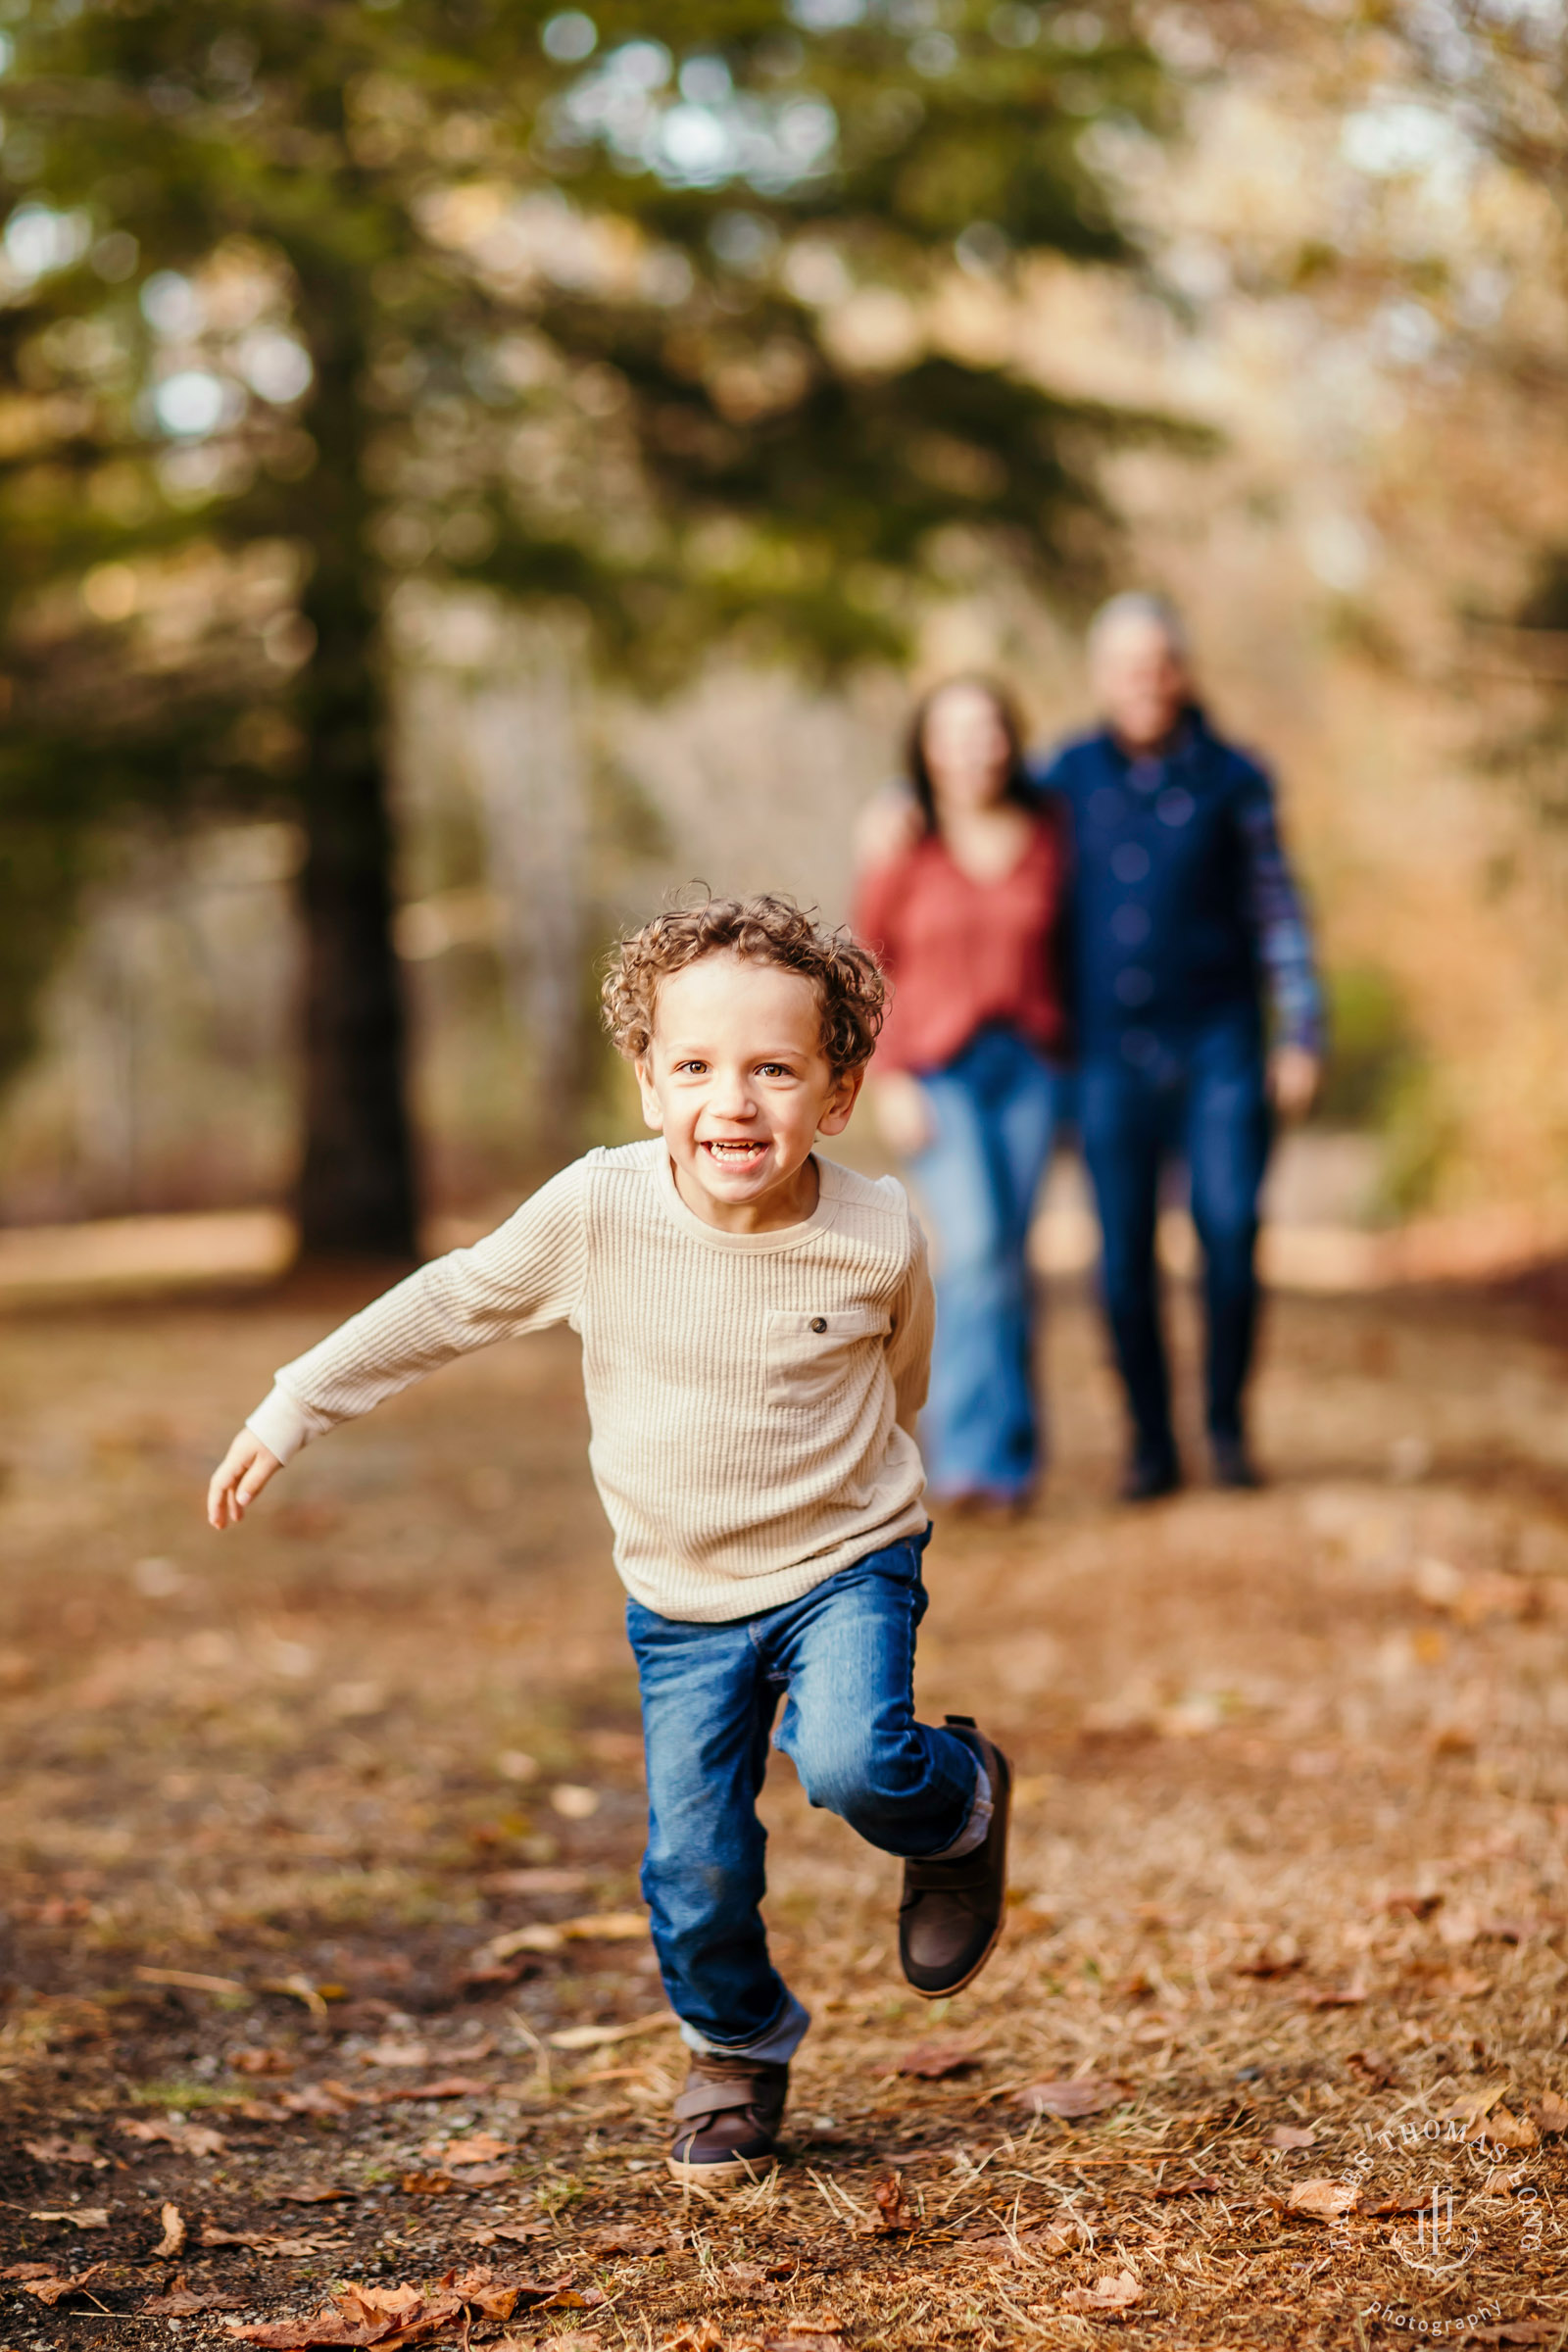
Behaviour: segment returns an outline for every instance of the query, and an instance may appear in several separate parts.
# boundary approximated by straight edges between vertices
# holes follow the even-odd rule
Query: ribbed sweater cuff
[[[281,1463],[287,1464],[309,1441],[313,1431],[304,1408],[286,1390],[275,1384],[269,1396],[247,1419],[246,1425]]]

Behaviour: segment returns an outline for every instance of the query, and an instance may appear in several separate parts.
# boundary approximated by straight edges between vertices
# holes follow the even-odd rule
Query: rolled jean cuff
[[[810,2025],[809,2012],[790,1993],[778,2019],[758,2040],[745,2044],[724,2044],[711,2041],[684,2020],[680,2027],[681,2038],[690,2049],[701,2055],[750,2058],[770,2063],[788,2064],[793,2057]]]
[[[929,1860],[956,1861],[968,1855],[983,1843],[990,1830],[995,1808],[992,1786],[984,1765],[977,1760],[975,1790],[968,1815],[959,1836],[951,1846]]]

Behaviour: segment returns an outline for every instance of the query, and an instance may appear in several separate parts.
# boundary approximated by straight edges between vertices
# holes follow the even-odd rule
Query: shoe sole
[[[750,2159],[736,2159],[711,2163],[692,2164],[668,2155],[665,2160],[668,2174],[683,2186],[703,2188],[736,2188],[759,2181],[778,2169],[779,2158],[773,2154]]]
[[[994,1742],[986,1740],[986,1748],[1000,1766],[1000,1777],[1003,1785],[1000,1805],[1004,1857],[1003,1898],[996,1925],[986,1945],[965,1974],[960,1978],[937,1987],[923,1988],[905,1974],[905,1981],[919,1997],[929,2000],[947,1999],[969,1985],[986,1966],[1001,1938],[1005,1922],[1007,1886],[1005,1857],[1009,1849],[1011,1771],[1010,1764]]]

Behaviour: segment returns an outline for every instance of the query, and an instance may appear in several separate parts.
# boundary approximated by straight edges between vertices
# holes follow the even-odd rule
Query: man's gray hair
[[[1087,642],[1091,659],[1097,654],[1104,640],[1125,620],[1158,627],[1172,653],[1185,668],[1191,664],[1192,649],[1186,626],[1173,601],[1155,591],[1132,590],[1115,594],[1098,610],[1090,623]]]

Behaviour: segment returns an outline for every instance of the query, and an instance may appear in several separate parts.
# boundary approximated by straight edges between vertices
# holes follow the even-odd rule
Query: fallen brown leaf
[[[585,2249],[597,2258],[607,2259],[618,2256],[643,2257],[663,2254],[671,2251],[669,2237],[653,2230],[630,2226],[610,2225],[592,2231],[581,2241]],[[541,2230],[544,2225],[529,2225],[534,2230]]]
[[[1568,2101],[1553,2090],[1547,2089],[1541,2093],[1540,2097],[1529,2104],[1527,2111],[1541,2132],[1546,2135],[1562,2135],[1568,2132]]]
[[[241,2302],[215,2289],[191,2289],[184,2275],[180,2273],[167,2291],[142,2303],[138,2308],[138,2316],[180,2318],[243,2308]]]
[[[218,2155],[223,2152],[226,2144],[220,2132],[208,2126],[155,2119],[122,2118],[116,2127],[123,2135],[147,2144],[167,2144],[173,2152],[199,2157]]]
[[[420,2042],[382,2040],[360,2052],[360,2063],[365,2066],[391,2069],[403,2067],[423,2068],[431,2062],[427,2046]]]
[[[40,2163],[107,2169],[110,2161],[85,2141],[66,2139],[57,2135],[25,2140],[21,2143],[24,2152]]]
[[[188,2227],[177,2205],[166,2201],[161,2208],[162,2236],[154,2250],[154,2259],[175,2260],[185,2249],[188,2237]]]
[[[1265,2145],[1279,2150],[1296,2150],[1308,2148],[1315,2144],[1316,2134],[1313,2127],[1287,2124],[1273,2126],[1265,2135]]]
[[[1294,2184],[1283,2201],[1285,2211],[1317,2221],[1332,2223],[1347,2215],[1355,2206],[1357,2193],[1355,2187],[1330,2178],[1320,2178]]]
[[[308,2182],[276,2191],[273,2201],[309,2205],[319,2205],[352,2200],[356,2192],[345,2187]]]
[[[1397,2080],[1392,2063],[1383,2053],[1372,2049],[1360,2049],[1349,2053],[1345,2063],[1372,2087],[1388,2087]]]
[[[1558,2320],[1529,2319],[1504,2323],[1495,2327],[1472,2328],[1465,2341],[1502,2345],[1557,2344],[1561,2336],[1562,2325]]]
[[[28,2214],[28,2220],[43,2222],[56,2222],[70,2225],[79,2230],[95,2230],[109,2228],[110,2213],[108,2208],[86,2207],[74,2207],[58,2211],[36,2211]]]
[[[1105,2112],[1126,2100],[1129,2095],[1128,2086],[1118,2079],[1091,2077],[1044,2081],[1030,2085],[1019,2094],[1022,2103],[1034,2114],[1048,2114],[1064,2119],[1086,2118]]]
[[[882,2234],[898,2234],[911,2232],[917,2226],[916,2217],[906,2200],[903,2179],[895,2172],[890,2172],[873,2184],[872,2195],[877,2211],[876,2230]]]
[[[1441,2121],[1457,2121],[1472,2125],[1480,2125],[1503,2096],[1503,2085],[1495,2085],[1466,2094],[1441,2116]]]
[[[780,2331],[766,2334],[761,2340],[760,2352],[848,2352],[845,2323],[834,2316],[825,2315],[817,2320],[791,2319]]]
[[[779,2281],[792,2278],[800,2266],[794,2261],[765,2261],[732,2262],[726,2266],[724,2275],[736,2288],[762,2300],[777,2300]],[[662,2245],[661,2250],[669,2251],[668,2245]]]
[[[14,2266],[3,2274],[5,2278],[16,2280],[24,2293],[52,2308],[68,2296],[87,2289],[92,2281],[101,2277],[109,2266],[101,2261],[74,2278],[58,2275],[47,2265],[26,2263]]]
[[[476,2133],[447,2141],[440,2159],[447,2166],[456,2168],[493,2163],[497,2159],[514,2152],[514,2144],[488,2133]]]
[[[1219,2193],[1225,2185],[1221,2177],[1213,2175],[1195,2175],[1155,2183],[1147,2193],[1157,2200]]]
[[[334,2289],[331,2301],[307,2318],[265,2323],[225,2323],[234,2336],[271,2352],[308,2352],[314,2346],[379,2346],[390,2352],[444,2332],[470,2313],[500,2324],[521,2303],[557,2308],[605,2300],[600,2290],[574,2291],[568,2279],[548,2282],[528,2278],[507,2279],[491,2269],[479,2269],[458,2277],[452,2274],[433,2287],[348,2285]]]
[[[289,2076],[295,2071],[295,2061],[283,2051],[265,2047],[237,2047],[228,2054],[228,2064],[233,2071],[249,2076]]]
[[[1063,2220],[1042,2229],[1026,2229],[1011,2234],[986,2234],[964,2239],[965,2248],[984,2256],[994,2263],[1024,2267],[1077,2248],[1083,2241],[1083,2233],[1075,2223]]]
[[[526,2305],[554,2301],[570,2289],[570,2278],[548,2282],[527,2278],[508,2278],[491,2268],[478,2268],[463,2275],[454,2281],[454,2290],[482,2316],[498,2323],[506,2322],[520,2301]]]
[[[279,2093],[278,2112],[287,2114],[338,2117],[367,2102],[366,2094],[355,2092],[336,2080],[327,2080],[320,2083]]]
[[[1524,2150],[1533,2149],[1539,2145],[1541,2135],[1536,2124],[1527,2117],[1517,2117],[1500,2102],[1493,2108],[1487,2121],[1486,2137],[1503,2147]]]
[[[265,2258],[299,2257],[314,2255],[325,2249],[322,2241],[311,2238],[288,2237],[266,2232],[231,2231],[208,2223],[200,2230],[198,2241],[204,2247],[239,2246],[255,2252]]]
[[[316,2346],[368,2346],[395,2340],[408,2341],[415,2338],[383,2316],[355,2317],[329,2304],[311,2316],[265,2323],[244,2323],[227,2319],[224,2324],[235,2337],[272,2352],[309,2352]],[[430,2332],[460,2318],[462,2307],[454,2297],[440,2315],[430,2314]]]
[[[723,2352],[723,2332],[710,2318],[682,2324],[676,2330],[661,2339],[660,2352]]]
[[[550,2233],[548,2225],[542,2222],[490,2224],[472,2223],[465,2226],[462,2234],[470,2242],[483,2246],[488,2246],[498,2241],[523,2243]]]
[[[942,2081],[973,2071],[980,2063],[978,2056],[969,2044],[955,2040],[931,2040],[918,2043],[906,2052],[899,2062],[897,2071],[901,2076],[919,2080]]]
[[[1118,2273],[1102,2275],[1092,2287],[1074,2289],[1063,2297],[1063,2309],[1089,2312],[1115,2312],[1128,2309],[1142,2299],[1143,2287],[1131,2272],[1124,2270]]]
[[[451,2174],[442,2170],[412,2170],[402,2175],[399,2185],[405,2194],[426,2196],[444,2194],[453,2190],[456,2184]]]

